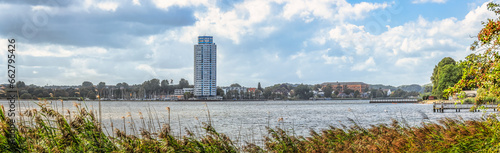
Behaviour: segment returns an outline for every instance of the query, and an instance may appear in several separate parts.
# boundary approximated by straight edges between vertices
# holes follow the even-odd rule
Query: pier
[[[373,99],[368,102],[370,103],[417,103],[418,101],[418,99]]]
[[[459,101],[452,101],[450,102],[434,102],[433,105],[433,112],[439,112],[443,113],[445,109],[454,110],[456,111],[454,112],[462,112],[460,111],[464,109],[467,110],[474,112],[479,112],[481,108],[488,109],[493,109],[493,111],[498,111],[498,103],[496,104],[489,104],[489,103],[477,106],[475,104],[463,104]],[[475,109],[471,110],[472,106],[476,106]]]

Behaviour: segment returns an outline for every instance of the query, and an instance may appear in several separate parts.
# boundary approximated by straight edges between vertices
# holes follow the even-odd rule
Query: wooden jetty
[[[437,102],[439,103],[434,102],[433,105],[433,112],[439,112],[443,113],[445,109],[454,110],[456,111],[454,112],[459,112],[464,109],[470,111],[473,106],[476,106],[475,109],[472,110],[472,112],[477,112],[481,111],[478,109],[482,108],[489,109],[493,109],[493,111],[498,111],[499,105],[500,104],[485,104],[477,106],[475,104],[462,104],[461,102],[457,101],[453,101],[449,102]]]
[[[373,99],[368,102],[370,103],[418,103],[418,99]]]

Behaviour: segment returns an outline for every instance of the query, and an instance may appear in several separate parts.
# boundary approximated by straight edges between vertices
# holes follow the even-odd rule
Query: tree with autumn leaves
[[[488,9],[494,12],[498,17],[495,19],[488,19],[488,21],[483,23],[483,27],[477,36],[477,40],[471,45],[470,50],[474,52],[474,53],[466,57],[466,60],[460,63],[464,68],[461,80],[452,87],[444,91],[444,93],[450,95],[458,93],[459,97],[463,97],[463,90],[478,88],[478,93],[475,100],[477,104],[482,104],[493,98],[500,99],[500,54],[499,50],[500,44],[500,5],[495,3],[488,3]]]

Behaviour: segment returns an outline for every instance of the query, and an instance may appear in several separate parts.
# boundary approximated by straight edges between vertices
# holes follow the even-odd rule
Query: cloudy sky
[[[471,53],[468,48],[481,28],[481,21],[496,17],[487,10],[485,0],[460,1],[444,0],[372,0],[368,1],[348,0],[165,0],[94,1],[90,0],[71,2],[61,0],[23,1],[0,0],[0,46],[7,48],[9,38],[16,38],[16,78],[28,84],[43,85],[78,85],[85,81],[90,81],[96,84],[102,81],[112,85],[121,82],[136,84],[153,78],[178,80],[183,77],[193,83],[193,47],[199,35],[211,35],[218,46],[217,62],[218,86],[226,86],[232,83],[239,83],[245,86],[255,87],[259,81],[264,86],[287,82],[313,84],[332,81],[360,81],[372,84],[383,84],[396,85],[429,83],[433,68],[442,58],[447,56],[460,60]],[[0,79],[7,83],[7,51],[2,51],[0,60],[4,65],[4,71],[0,71]]]

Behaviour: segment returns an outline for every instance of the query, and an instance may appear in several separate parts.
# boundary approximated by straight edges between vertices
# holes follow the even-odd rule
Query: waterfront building
[[[369,91],[369,85],[365,83],[361,82],[324,82],[326,83],[322,83],[321,86],[324,87],[328,85],[332,87],[333,90],[337,91],[342,92],[347,89],[349,89],[355,91],[359,91],[359,93],[364,93],[363,90]]]
[[[194,97],[201,99],[212,99],[216,97],[216,61],[217,47],[213,40],[213,36],[198,36],[198,44],[194,45]]]
[[[222,91],[223,90],[225,95],[228,94],[229,91],[231,91],[239,93],[247,93],[248,89],[247,87],[222,87]]]

